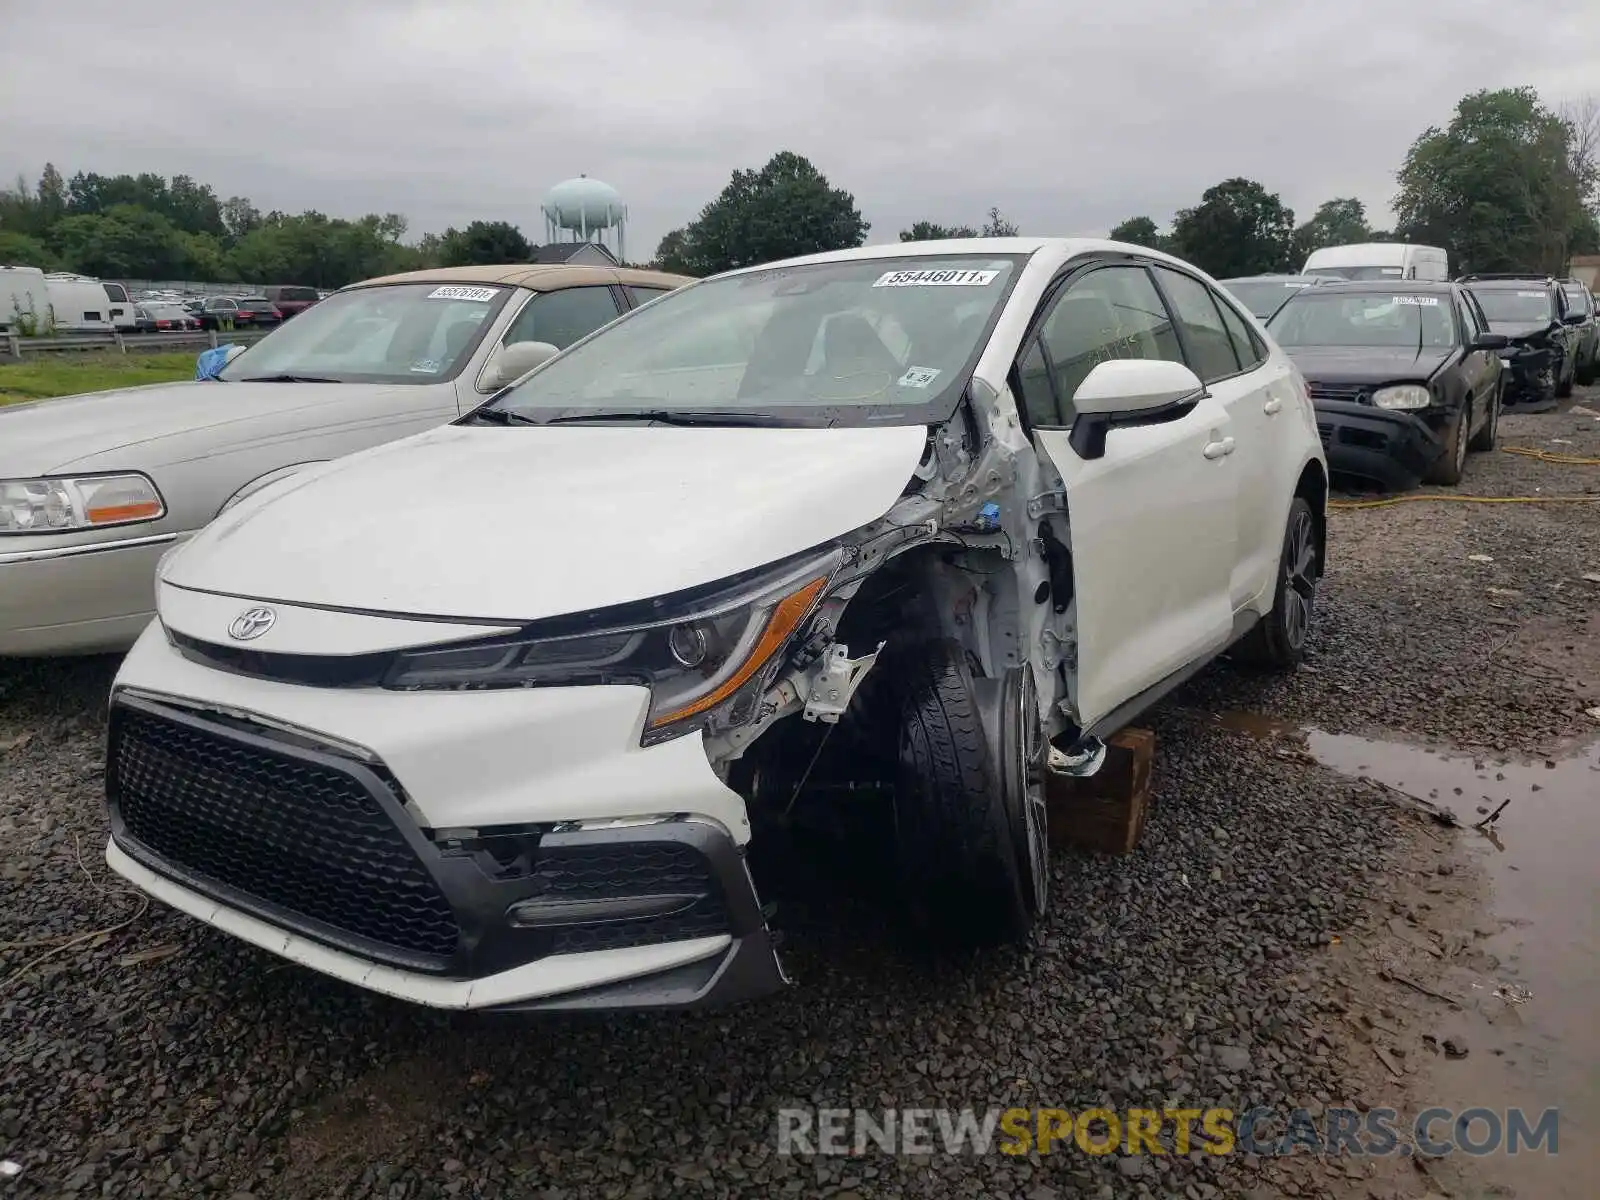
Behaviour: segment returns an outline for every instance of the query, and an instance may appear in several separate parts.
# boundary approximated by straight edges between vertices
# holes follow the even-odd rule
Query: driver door
[[[1068,528],[1056,532],[1070,546],[1076,617],[1076,707],[1079,727],[1090,731],[1133,699],[1224,648],[1232,636],[1231,578],[1237,549],[1239,487],[1231,419],[1221,400],[1203,389],[1195,401],[1136,425],[1111,429],[1100,457],[1084,458],[1071,446],[1074,392],[1097,363],[1116,358],[1186,360],[1170,314],[1145,265],[1121,263],[1093,268],[1067,282],[1019,356],[1018,374],[1033,444],[1062,477]]]

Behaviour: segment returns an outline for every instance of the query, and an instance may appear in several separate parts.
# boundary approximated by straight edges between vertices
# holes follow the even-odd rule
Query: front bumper
[[[1414,487],[1443,452],[1444,442],[1422,417],[1405,412],[1387,410],[1356,402],[1313,400],[1318,429],[1331,474],[1346,476],[1396,492]]]
[[[32,547],[23,539],[0,540],[0,657],[82,654],[122,651],[132,645],[154,616],[156,567],[161,557],[180,535],[136,536],[95,543]]]
[[[106,777],[112,832],[106,861],[146,892],[247,941],[348,982],[435,1007],[510,1010],[703,1006],[747,999],[779,989],[785,982],[736,830],[748,837],[742,804],[712,772],[696,737],[639,749],[632,688],[530,689],[513,693],[437,694],[299,687],[214,671],[182,659],[154,626],[129,656],[112,696]],[[616,765],[592,760],[594,776],[583,782],[565,770],[558,742],[571,737],[557,717],[565,690],[613,744],[612,757],[630,759],[626,803],[604,801],[595,789],[621,784]],[[364,707],[381,710],[358,740],[353,713]],[[419,705],[412,722],[393,716],[392,701]],[[507,741],[497,752],[475,735],[486,726]],[[333,720],[313,722],[315,702],[331,703]],[[409,745],[421,723],[432,727],[425,746]],[[610,720],[593,701],[595,692],[609,693]],[[517,784],[511,796],[500,785],[508,767]],[[417,769],[419,748],[434,769]]]

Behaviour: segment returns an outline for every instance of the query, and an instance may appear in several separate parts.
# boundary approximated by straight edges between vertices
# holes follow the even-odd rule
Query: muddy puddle
[[[1600,743],[1555,759],[1513,762],[1299,728],[1252,713],[1225,713],[1211,718],[1225,727],[1251,736],[1292,740],[1323,765],[1351,778],[1366,778],[1453,813],[1460,826],[1458,851],[1488,879],[1488,910],[1471,903],[1437,906],[1431,944],[1447,947],[1441,990],[1462,1003],[1431,1018],[1438,1045],[1448,1037],[1468,1051],[1463,1058],[1425,1053],[1426,1069],[1409,1085],[1419,1103],[1456,1109],[1521,1107],[1533,1122],[1546,1108],[1559,1108],[1559,1154],[1490,1155],[1471,1163],[1468,1174],[1494,1194],[1541,1200],[1590,1200],[1600,1191],[1600,971]]]

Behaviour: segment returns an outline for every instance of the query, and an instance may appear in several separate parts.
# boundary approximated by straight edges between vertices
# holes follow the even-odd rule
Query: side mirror
[[[231,362],[245,351],[248,347],[244,345],[233,345],[228,348],[224,361],[224,366]]]
[[[514,343],[497,347],[488,360],[478,387],[479,392],[495,392],[520,378],[559,353],[559,349],[550,343],[532,341]]]
[[[1472,342],[1472,349],[1497,351],[1509,347],[1511,343],[1510,337],[1504,334],[1491,332],[1485,332],[1477,335]]]
[[[1579,313],[1568,313],[1563,319],[1563,324],[1575,326],[1584,324],[1588,318],[1585,314]]]
[[[1098,363],[1082,381],[1072,399],[1076,414],[1069,442],[1081,458],[1092,459],[1104,456],[1106,434],[1113,428],[1179,418],[1205,393],[1201,380],[1184,364],[1163,360],[1140,360],[1118,359]]]

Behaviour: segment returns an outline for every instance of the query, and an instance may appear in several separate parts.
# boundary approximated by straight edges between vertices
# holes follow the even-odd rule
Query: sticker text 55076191
[[[492,301],[498,294],[499,288],[485,287],[454,285],[439,286],[428,294],[428,299],[457,300],[484,302]]]
[[[996,270],[966,269],[919,269],[915,270],[892,270],[884,273],[873,283],[872,287],[942,286],[985,286],[991,284],[1001,273]]]

